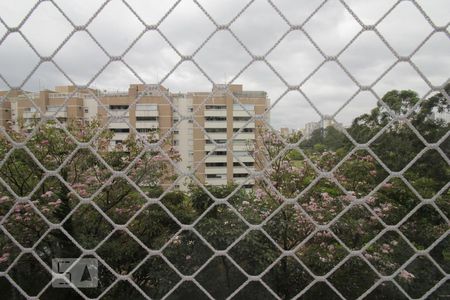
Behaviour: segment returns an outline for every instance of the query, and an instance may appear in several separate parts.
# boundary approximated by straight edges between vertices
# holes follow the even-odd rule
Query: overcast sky
[[[234,83],[244,84],[244,90],[266,90],[273,104],[287,87],[264,62],[255,62],[236,78],[237,74],[251,61],[251,57],[228,31],[218,31],[204,47],[194,56],[195,60],[215,83],[227,83],[234,78]],[[166,77],[181,58],[157,32],[149,31],[124,55],[124,61],[147,83],[155,83],[165,78],[163,84],[173,92],[196,91],[209,91],[212,85],[192,62],[185,62]],[[232,30],[254,55],[265,55],[290,28],[266,0],[255,0],[231,26]],[[326,55],[336,56],[362,28],[338,0],[328,0],[316,15],[305,23],[304,28]],[[135,15],[119,0],[111,0],[88,27],[89,31],[111,56],[120,56],[145,28]],[[325,59],[301,31],[292,31],[267,55],[267,60],[288,84],[299,85]],[[192,0],[182,0],[158,27],[177,50],[183,55],[191,55],[215,29],[214,25]],[[370,85],[397,59],[374,32],[363,32],[338,59],[361,85]],[[357,86],[335,62],[327,62],[301,86],[305,94],[323,114],[332,115],[356,92]],[[402,56],[408,56],[433,30],[411,1],[400,3],[377,27],[391,46]],[[86,84],[109,59],[86,32],[76,32],[54,57],[55,61],[76,84]],[[42,2],[19,29],[41,55],[49,57],[74,28],[51,2]],[[0,73],[11,86],[20,86],[40,60],[17,32],[0,39]],[[450,42],[448,34],[440,32],[432,35],[413,57],[413,61],[434,85],[441,85],[449,79],[450,61]],[[298,92],[289,92],[271,109],[271,122],[274,127],[302,128],[306,122],[317,121],[321,118]],[[380,97],[387,91],[393,89],[413,89],[422,95],[430,89],[409,63],[398,64],[375,85],[374,89]],[[123,63],[113,62],[92,82],[91,87],[112,90],[127,90],[128,84],[140,81]],[[6,34],[5,26],[16,27],[37,1],[27,0],[1,0],[0,5],[0,38]],[[75,25],[85,24],[104,1],[100,0],[53,0]],[[39,67],[23,86],[23,89],[33,91],[70,83],[52,63],[46,62]],[[244,7],[248,0],[197,0],[218,24],[228,24]],[[272,0],[291,24],[301,25],[323,1]],[[363,1],[359,0],[345,0],[356,15],[366,24],[373,24],[393,6],[394,0]],[[148,0],[126,0],[146,24],[156,24],[176,1]],[[371,94],[364,92],[359,94],[336,116],[337,120],[347,124],[357,115],[367,112],[376,105],[376,100]],[[449,26],[448,0],[417,1],[437,26]],[[0,78],[0,90],[8,89]]]

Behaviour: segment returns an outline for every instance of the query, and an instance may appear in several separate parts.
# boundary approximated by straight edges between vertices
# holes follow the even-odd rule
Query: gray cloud
[[[252,60],[249,55],[228,31],[219,31],[211,39],[193,58],[215,83],[229,82],[242,83],[247,90],[266,90],[273,103],[287,88],[268,66],[261,62],[254,63],[235,79],[236,75]],[[254,55],[263,55],[288,31],[288,25],[265,0],[256,0],[230,27]],[[110,55],[120,55],[137,37],[145,27],[120,0],[111,0],[87,28]],[[214,25],[192,0],[183,0],[158,27],[182,55],[191,55],[215,29]],[[362,28],[337,0],[331,0],[303,27],[326,55],[336,55]],[[288,34],[266,58],[287,83],[293,85],[300,84],[324,59],[305,35],[298,30]],[[374,32],[365,32],[354,41],[338,59],[360,84],[371,85],[396,59]],[[147,83],[154,83],[164,79],[181,58],[156,31],[148,31],[126,54],[123,60]],[[402,2],[377,27],[392,47],[402,55],[408,55],[433,31],[412,2]],[[358,88],[335,62],[327,62],[301,88],[323,114],[333,114]],[[86,84],[109,59],[86,33],[76,32],[53,59],[77,84]],[[73,29],[51,2],[42,2],[20,30],[42,56],[50,55]],[[13,86],[19,86],[39,61],[37,57],[18,33],[8,35],[0,45],[0,74]],[[450,67],[450,42],[447,35],[441,32],[433,35],[411,59],[435,86],[441,85],[447,80]],[[274,127],[302,128],[306,123],[320,118],[299,92],[289,92],[271,109],[271,122]],[[375,85],[374,90],[381,96],[390,89],[414,89],[422,95],[430,89],[408,63],[399,63]],[[192,62],[184,62],[162,83],[175,92],[211,90],[211,84]],[[122,62],[114,62],[106,68],[92,84],[96,88],[112,90],[125,90],[129,83],[140,81]],[[104,0],[55,0],[55,2],[76,25],[85,24],[102,4]],[[374,24],[397,2],[393,0],[365,1],[345,0],[361,20],[367,24]],[[240,0],[198,0],[204,8],[219,24],[228,24],[247,3]],[[52,63],[43,63],[23,87],[27,90],[36,90],[70,83]],[[302,24],[323,0],[302,1],[300,8],[297,0],[272,0],[291,24]],[[126,0],[146,24],[156,24],[176,1],[140,0]],[[7,26],[17,26],[36,1],[8,1],[0,2],[0,17]],[[347,124],[356,116],[369,111],[377,102],[370,93],[362,92],[335,117]],[[447,1],[431,1],[421,0],[417,2],[438,26],[448,25],[449,20],[444,8]],[[7,30],[0,21],[0,39]],[[0,89],[7,89],[6,84],[0,80]]]

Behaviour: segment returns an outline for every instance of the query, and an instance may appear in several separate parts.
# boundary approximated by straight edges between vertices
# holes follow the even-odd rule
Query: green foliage
[[[360,249],[376,236],[376,240],[362,254],[382,275],[391,275],[399,269],[415,251],[399,234],[390,232],[377,237],[384,224],[397,226],[415,248],[427,250],[445,272],[449,271],[450,257],[448,236],[430,249],[436,239],[449,230],[447,220],[430,205],[422,205],[403,223],[403,218],[421,202],[409,187],[410,183],[422,197],[431,199],[450,179],[450,168],[439,151],[429,150],[411,166],[407,165],[424,147],[423,143],[404,121],[395,122],[369,146],[392,172],[404,170],[408,185],[397,177],[384,182],[388,173],[368,151],[356,151],[333,173],[337,183],[324,177],[315,183],[317,174],[303,155],[297,150],[285,150],[285,143],[296,143],[301,139],[301,133],[286,137],[284,141],[270,131],[260,130],[254,153],[256,167],[263,171],[265,180],[255,179],[254,190],[239,189],[234,185],[200,187],[192,184],[187,191],[165,191],[175,177],[167,157],[156,151],[144,150],[142,142],[131,137],[122,145],[111,149],[111,132],[103,132],[92,142],[100,123],[94,122],[68,124],[68,130],[79,141],[90,142],[102,159],[85,147],[74,152],[76,142],[52,122],[40,127],[26,145],[37,159],[39,164],[23,149],[11,150],[10,141],[0,136],[0,159],[7,158],[0,166],[0,176],[12,189],[0,188],[0,217],[2,230],[9,232],[23,247],[34,247],[36,254],[49,264],[53,257],[79,257],[84,250],[94,250],[118,274],[131,274],[131,278],[150,298],[161,299],[181,279],[168,263],[173,264],[182,274],[191,275],[217,299],[225,299],[247,279],[235,263],[251,276],[264,273],[263,280],[282,299],[291,299],[313,280],[304,266],[316,275],[325,275],[348,254],[347,249]],[[382,99],[386,106],[380,103],[369,113],[357,117],[347,131],[357,142],[366,143],[391,121],[393,116],[407,116],[411,123],[430,143],[437,143],[450,129],[448,124],[431,116],[436,112],[448,112],[450,107],[443,94],[439,93],[419,103],[419,96],[414,91],[390,91]],[[316,131],[299,146],[319,170],[331,171],[351,150],[353,145],[342,131],[333,127]],[[343,296],[354,299],[364,293],[378,278],[361,258],[351,258],[328,278]],[[396,281],[413,297],[420,297],[443,276],[427,258],[419,257],[397,274]],[[45,283],[45,275],[30,280],[28,274],[45,274],[30,255],[22,257],[8,274],[28,292],[36,294]],[[0,234],[0,271],[5,271],[20,252],[7,235]],[[194,284],[185,281],[172,293],[169,299],[200,299],[206,296]],[[107,292],[105,299],[139,298],[132,285],[121,282]],[[318,282],[303,295],[305,299],[340,299],[330,288]],[[101,264],[99,268],[100,287],[84,292],[91,297],[98,297],[114,280],[114,275]],[[245,299],[270,297],[261,283],[250,283],[237,296]],[[399,294],[395,286],[383,285],[370,293],[369,299],[397,299]],[[54,289],[44,292],[48,299],[78,299],[76,293]],[[450,215],[449,193],[447,189],[435,202],[448,219]],[[58,171],[62,178],[50,176],[41,182],[44,171],[38,164],[49,170],[57,169],[67,159],[66,166]],[[0,288],[8,298],[18,297],[9,283],[0,277]],[[336,216],[356,199],[362,199],[364,204],[353,207],[335,221]],[[115,230],[105,216],[129,229],[131,236],[123,230]],[[284,258],[272,265],[281,253],[279,248],[293,251],[293,256]],[[170,158],[177,162],[180,156],[167,145],[162,145]],[[24,140],[26,131],[8,132],[13,140]],[[127,178],[113,177],[109,167],[115,170],[127,170]],[[226,250],[234,262],[224,256],[211,257],[213,250]],[[248,224],[261,224],[271,239],[258,230],[249,230]],[[316,224],[326,225],[334,221],[328,230],[314,231]],[[50,224],[61,224],[64,230],[48,230]],[[448,139],[439,146],[448,156]],[[30,199],[17,203],[14,193],[21,198],[30,195]],[[146,251],[162,250],[164,257],[154,253]],[[286,197],[295,201],[287,205],[283,204]],[[79,243],[82,249],[76,246],[66,233]],[[191,230],[182,227],[189,224],[195,227]],[[338,242],[335,235],[344,243],[345,247]],[[214,198],[225,201],[217,204]],[[95,194],[93,201],[86,200]]]

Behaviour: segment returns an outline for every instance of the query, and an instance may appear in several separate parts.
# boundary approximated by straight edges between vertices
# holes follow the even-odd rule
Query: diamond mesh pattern
[[[189,52],[183,51],[164,29],[164,23],[186,0],[175,1],[156,22],[150,24],[128,0],[116,1],[128,15],[135,19],[140,32],[117,53],[92,34],[90,25],[104,14],[113,0],[104,1],[89,17],[83,25],[77,25],[56,0],[36,2],[26,13],[17,27],[12,28],[0,17],[0,24],[6,29],[0,40],[0,47],[11,34],[18,34],[38,61],[18,85],[13,85],[0,73],[0,78],[11,90],[1,98],[2,103],[15,91],[20,91],[44,62],[50,62],[77,90],[67,97],[66,102],[80,90],[89,87],[112,65],[119,63],[141,83],[149,83],[126,61],[127,53],[149,32],[163,39],[178,56],[178,61],[158,82],[163,85],[181,64],[189,62],[213,85],[217,83],[207,72],[207,63],[199,64],[197,55],[218,33],[225,32],[240,46],[250,59],[227,84],[233,84],[252,64],[263,63],[282,83],[285,89],[281,96],[274,100],[266,114],[282,100],[283,96],[291,92],[299,92],[323,120],[324,114],[303,89],[327,62],[331,62],[352,81],[357,89],[333,114],[333,119],[352,102],[359,92],[369,92],[389,114],[390,120],[379,132],[361,144],[344,128],[344,135],[353,145],[343,159],[324,171],[300,146],[300,141],[290,143],[273,130],[278,139],[282,140],[282,150],[258,172],[249,170],[251,178],[263,180],[267,183],[267,192],[281,199],[280,206],[268,209],[265,219],[250,222],[245,216],[245,211],[236,208],[231,201],[245,185],[244,181],[226,196],[213,194],[195,175],[196,169],[186,172],[179,167],[164,147],[163,140],[190,116],[182,116],[178,124],[159,139],[144,142],[144,146],[135,153],[129,164],[118,170],[111,167],[99,150],[97,142],[108,127],[108,122],[87,139],[76,136],[55,118],[53,119],[73,147],[68,147],[66,158],[56,164],[50,164],[28,145],[40,128],[46,124],[47,118],[41,118],[31,132],[18,139],[8,134],[4,127],[0,128],[10,147],[0,163],[2,169],[19,154],[33,161],[41,176],[33,179],[34,185],[20,191],[5,178],[0,178],[0,182],[15,200],[14,204],[0,221],[1,234],[10,241],[12,262],[0,274],[26,298],[44,298],[52,281],[34,291],[23,290],[20,279],[12,277],[10,271],[25,262],[44,269],[55,278],[66,278],[52,271],[51,266],[38,255],[40,242],[51,238],[50,232],[59,232],[71,246],[80,249],[83,255],[96,258],[113,277],[98,295],[90,294],[69,283],[78,297],[85,299],[106,297],[113,294],[115,289],[131,289],[130,294],[148,299],[157,298],[169,299],[172,293],[188,288],[213,299],[219,297],[205,285],[205,272],[220,259],[226,260],[236,279],[229,294],[220,296],[228,299],[248,296],[248,289],[258,286],[265,291],[260,297],[282,299],[265,279],[288,259],[310,283],[296,289],[295,299],[307,296],[319,287],[333,291],[338,299],[362,299],[386,285],[398,289],[400,298],[414,299],[396,279],[409,264],[431,263],[440,276],[419,298],[426,299],[449,282],[450,274],[431,252],[448,238],[450,219],[437,202],[450,186],[448,182],[434,193],[425,195],[410,183],[407,172],[429,151],[434,151],[439,158],[450,166],[450,159],[441,147],[449,137],[449,132],[431,143],[417,129],[407,117],[433,92],[441,92],[449,102],[444,86],[435,85],[412,58],[435,33],[440,32],[448,38],[448,24],[437,26],[417,1],[396,1],[375,23],[365,23],[345,0],[338,1],[361,29],[332,56],[310,32],[314,18],[321,18],[321,12],[329,1],[323,1],[300,23],[293,23],[275,1],[253,0],[245,4],[228,23],[219,23],[201,1],[193,0],[196,6],[210,22],[211,31]],[[428,91],[420,101],[403,116],[396,115],[375,91],[376,85],[400,63],[405,63],[414,69],[427,86]],[[310,71],[298,85],[290,84],[271,62],[270,55],[292,32],[300,32],[320,55],[321,62]],[[341,60],[354,41],[366,33],[374,35],[384,44],[395,59],[372,82],[363,85]],[[408,55],[398,52],[395,45],[385,37],[379,27],[403,2],[409,2],[432,29]],[[279,39],[273,42],[264,53],[258,53],[235,28],[235,24],[256,4],[269,5],[273,13],[270,18],[279,18],[282,23]],[[403,122],[425,146],[421,152],[415,153],[396,171],[382,161],[383,154],[374,152],[371,148],[396,122]],[[79,33],[85,35],[105,58],[96,69],[89,81],[81,85],[58,61],[58,56]],[[308,185],[293,195],[277,188],[268,178],[267,171],[288,151],[296,151],[305,159],[305,163],[315,175]],[[177,178],[156,198],[145,193],[133,173],[133,168],[146,153],[154,151],[164,157],[177,172]],[[184,224],[163,199],[183,179],[188,177],[213,201],[191,224]],[[23,32],[36,11],[57,10],[71,30],[53,50],[43,55],[42,44],[28,38]],[[353,156],[359,156],[363,152],[386,171],[385,178],[355,197],[339,179],[340,172]],[[368,201],[388,184],[396,180],[406,188],[415,201],[399,220],[385,220]],[[33,200],[33,196],[48,181],[58,181],[64,190],[73,194],[76,204],[63,218],[62,222],[55,225]],[[320,185],[332,185],[352,199],[340,206],[324,223],[302,203]],[[390,274],[382,273],[368,255],[388,237],[400,239],[410,251],[410,257]],[[143,203],[136,203],[125,219],[119,218],[106,209],[100,197],[107,186],[124,183],[141,195]],[[81,192],[62,174],[77,156],[88,159],[97,165],[105,178],[102,185],[94,185],[88,193]],[[429,208],[431,216],[441,220],[445,232],[419,249],[414,243],[408,225],[417,212]],[[107,236],[96,236],[90,241],[81,241],[69,233],[64,223],[74,214],[96,215],[104,227],[112,229]],[[137,274],[144,265],[156,265],[156,260],[180,280],[162,278],[174,284],[170,289],[162,291],[148,291],[133,280],[133,273]],[[296,254],[308,245],[323,243],[336,240],[341,247],[337,259],[321,270],[314,269],[314,262]],[[282,213],[289,213],[294,211],[305,219],[301,229],[293,229],[292,235],[298,236],[298,244],[287,247],[281,243],[271,222]],[[141,240],[134,226],[140,222],[142,213],[163,215],[172,230],[164,233],[164,240]],[[19,221],[12,227],[5,221],[25,206],[29,209],[30,220],[39,234],[24,244],[15,234]],[[335,278],[350,271],[359,265],[368,275],[364,293],[360,295],[349,294]],[[225,242],[215,240],[221,232],[211,233],[209,226],[226,226],[222,224],[204,224],[205,216],[218,213],[228,214],[237,228],[234,236]],[[252,265],[243,264],[238,250],[243,245],[251,245],[254,236],[261,242],[254,251],[275,254],[278,259],[263,261],[261,270],[255,270]],[[373,235],[361,237],[355,245],[339,233],[349,230],[341,221],[350,219],[355,213],[365,220],[361,226],[376,231]],[[132,245],[134,255],[120,253],[130,263],[127,270],[117,269],[118,261],[108,255],[108,249],[126,241]],[[180,240],[190,240],[192,253],[180,253],[177,244]],[[140,135],[126,118],[127,110],[120,116],[109,116],[127,123],[135,134]],[[177,107],[170,96],[159,90],[158,92],[177,113]],[[32,95],[26,94],[29,101],[43,114]],[[227,85],[222,89],[239,103]],[[227,141],[227,145],[243,131],[244,126]],[[105,106],[96,94],[92,94],[100,106]],[[152,276],[157,277],[161,270],[155,267]],[[143,92],[129,107],[138,104]],[[263,116],[253,116],[246,124]],[[205,99],[204,104],[214,95],[214,91]],[[194,118],[193,126],[202,127]],[[223,146],[214,143],[216,150]]]

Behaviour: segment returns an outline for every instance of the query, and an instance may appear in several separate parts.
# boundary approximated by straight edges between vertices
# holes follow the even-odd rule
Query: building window
[[[137,116],[136,119],[136,121],[140,122],[151,121],[157,121],[158,119],[158,117],[154,116]]]
[[[224,174],[206,174],[206,178],[213,179],[226,179],[226,176],[228,175]]]
[[[112,128],[109,130],[115,133],[129,133],[130,129],[128,128]]]
[[[112,110],[127,110],[129,107],[129,105],[109,105],[109,109]]]
[[[234,162],[233,165],[235,167],[243,167],[242,164],[246,166],[249,167],[250,167],[254,166],[254,162],[244,162],[241,164],[240,162]]]
[[[220,117],[206,116],[205,119],[205,121],[226,121],[226,117]]]
[[[250,120],[252,118],[249,116],[247,117],[233,117],[233,121],[241,122],[245,122]]]
[[[210,155],[217,156],[225,156],[227,155],[227,151],[215,151]],[[206,150],[205,155],[207,155],[212,152],[207,151]]]
[[[239,132],[244,133],[253,133],[254,131],[254,129],[252,128],[244,128]],[[242,128],[234,128],[233,131],[234,132],[236,133],[237,132]]]
[[[225,128],[205,128],[205,131],[209,133],[226,133],[227,131],[227,129]]]
[[[208,139],[204,142],[207,144],[214,144],[213,141],[216,143],[219,144],[224,144],[228,141],[224,139],[222,139],[213,140]]]
[[[206,105],[205,108],[207,110],[226,110],[227,108],[227,106],[225,105]]]
[[[233,178],[243,178],[248,177],[248,173],[241,173],[237,174],[233,174]]]
[[[136,131],[139,133],[148,133],[156,131],[156,128],[136,128]]]
[[[205,166],[208,167],[226,167],[227,165],[227,163],[225,162],[215,162],[211,163],[206,163]]]

